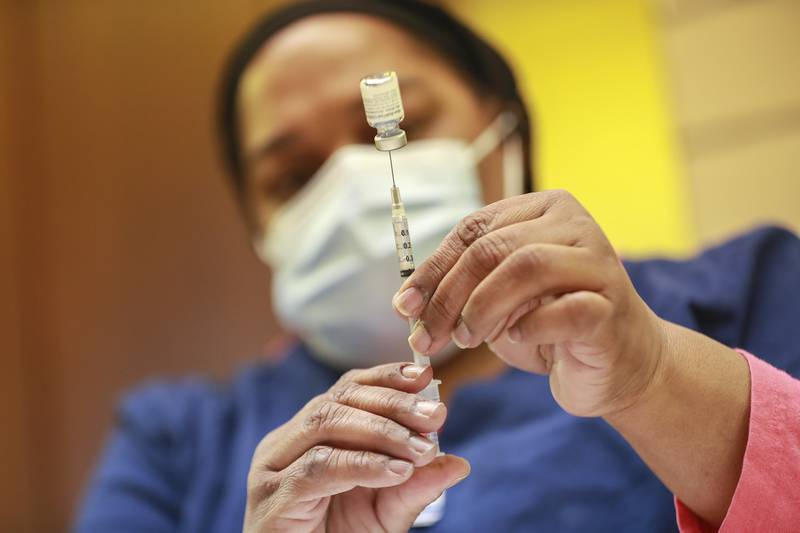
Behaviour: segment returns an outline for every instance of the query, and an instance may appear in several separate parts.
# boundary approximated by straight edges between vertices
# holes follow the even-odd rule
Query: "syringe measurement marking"
[[[413,255],[413,250],[410,238],[410,233],[408,229],[408,223],[406,217],[401,215],[397,215],[392,217],[397,256],[400,267],[401,275],[404,278],[410,276],[414,271],[415,267]]]

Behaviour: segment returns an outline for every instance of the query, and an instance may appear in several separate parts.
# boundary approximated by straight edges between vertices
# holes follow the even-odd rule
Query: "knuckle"
[[[258,468],[251,468],[247,478],[247,488],[248,498],[254,501],[261,501],[270,497],[276,492],[280,484],[278,476],[274,472],[268,471]]]
[[[303,479],[310,480],[314,480],[320,478],[336,460],[334,450],[328,446],[314,446],[306,452],[301,463],[300,475]]]
[[[314,407],[308,416],[304,419],[304,426],[305,430],[311,433],[322,432],[331,427],[341,422],[345,415],[340,404],[330,401],[321,401]]]
[[[495,215],[492,212],[482,209],[468,215],[461,220],[454,229],[454,235],[465,248],[470,246],[474,242],[481,237],[489,233],[489,229]]]
[[[513,252],[512,248],[507,239],[498,232],[491,232],[476,240],[467,250],[467,261],[464,262],[466,267],[472,269],[472,274],[480,280]]]
[[[413,408],[413,398],[407,394],[400,392],[391,391],[384,394],[380,400],[383,405],[385,412],[395,414],[409,414]]]
[[[568,191],[564,189],[557,189],[549,191],[554,201],[560,203],[575,203],[577,202],[574,196]]]
[[[431,290],[435,288],[436,283],[444,277],[448,271],[448,261],[451,256],[458,255],[456,251],[452,250],[451,238],[449,235],[439,249],[422,262],[413,276],[417,276],[417,286],[426,297]]]
[[[376,417],[369,421],[369,428],[370,432],[384,436],[392,440],[401,440],[410,438],[410,431],[389,419],[381,417]]]
[[[414,396],[403,393],[397,392],[392,394],[388,401],[390,412],[400,415],[406,415],[412,413],[416,404],[416,400]]]
[[[519,250],[510,257],[510,267],[515,274],[522,275],[527,275],[542,268],[547,263],[546,253],[542,247],[535,245],[529,245]]]
[[[367,428],[370,433],[375,434],[381,435],[385,433],[388,426],[387,421],[384,417],[370,417],[366,422]]]
[[[330,395],[331,401],[339,403],[345,403],[352,398],[359,386],[359,385],[351,381],[343,380],[340,379],[340,382],[330,390]]]
[[[324,423],[324,421],[327,415],[326,411],[329,409],[329,402],[320,402],[303,421],[303,426],[305,430],[312,433],[320,431]]]
[[[363,451],[355,451],[357,452],[348,453],[346,457],[346,467],[353,469],[360,470],[370,467],[375,461],[375,456],[371,452]]]
[[[444,323],[453,321],[458,311],[455,297],[448,293],[443,293],[443,291],[437,291],[431,299],[423,314],[423,321],[430,334],[434,335],[438,325]]]
[[[570,219],[570,224],[574,238],[571,244],[573,246],[576,244],[586,241],[596,233],[597,226],[593,218],[587,214],[577,214]]]
[[[314,411],[320,407],[325,402],[329,401],[329,393],[323,393],[312,398],[304,407],[299,413],[301,418],[304,418],[309,413]]]

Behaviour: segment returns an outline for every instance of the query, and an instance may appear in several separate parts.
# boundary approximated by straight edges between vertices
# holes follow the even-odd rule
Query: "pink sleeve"
[[[760,360],[749,353],[739,350],[749,364],[751,380],[751,397],[748,440],[743,461],[742,471],[728,512],[720,528],[719,532],[762,531],[797,531],[800,526],[800,381]],[[682,532],[699,532],[714,531],[676,498],[675,502],[678,525]]]

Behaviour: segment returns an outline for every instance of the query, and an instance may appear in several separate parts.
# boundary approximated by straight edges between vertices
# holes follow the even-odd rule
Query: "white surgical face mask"
[[[336,151],[301,190],[276,212],[263,239],[254,245],[259,256],[273,268],[273,305],[281,322],[300,337],[320,360],[338,369],[373,366],[383,363],[410,359],[408,323],[395,316],[390,300],[401,284],[390,216],[391,199],[388,156],[369,145],[349,145]],[[392,153],[397,183],[402,192],[417,265],[431,254],[450,230],[465,216],[484,205],[476,165],[478,161],[502,141],[508,132],[495,133],[503,124],[498,118],[471,146],[460,140],[442,139],[415,141]],[[518,152],[515,164],[520,170],[511,173],[512,159],[504,157],[504,172],[521,177],[522,159]],[[451,354],[458,350],[451,348],[444,351]]]

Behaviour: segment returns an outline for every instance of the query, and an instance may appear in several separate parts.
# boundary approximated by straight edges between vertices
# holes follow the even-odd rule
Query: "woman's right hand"
[[[446,417],[446,407],[441,403],[426,401],[416,396],[432,379],[432,370],[405,363],[394,363],[361,370],[350,370],[327,392],[311,400],[289,421],[265,436],[255,450],[248,478],[248,495],[244,526],[244,532],[281,531],[389,531],[404,531],[410,528],[419,513],[445,490],[468,475],[470,465],[463,459],[449,455],[436,457],[433,443],[419,434],[439,430]]]

